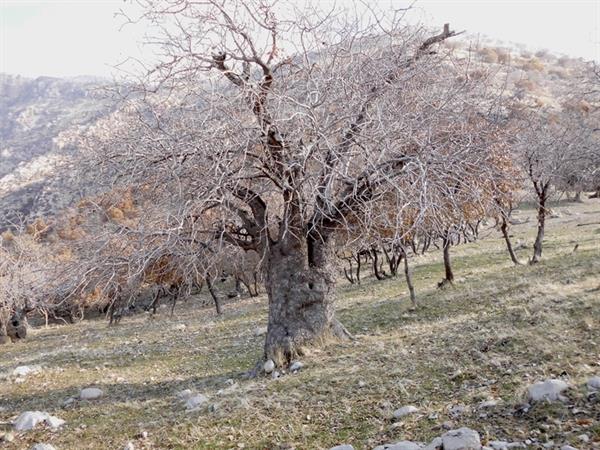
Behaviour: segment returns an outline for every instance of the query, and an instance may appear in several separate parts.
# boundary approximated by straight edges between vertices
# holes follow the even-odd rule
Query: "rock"
[[[125,445],[123,450],[135,450],[135,446],[134,446],[133,442],[130,441]]]
[[[463,405],[456,405],[452,407],[449,412],[451,416],[456,418],[457,417],[461,415],[466,411],[466,407]]]
[[[478,407],[481,409],[494,407],[498,405],[498,400],[491,399],[493,400],[489,400],[481,402]]]
[[[18,431],[26,431],[31,430],[41,423],[47,424],[50,428],[55,429],[63,425],[65,421],[54,416],[49,415],[47,412],[35,411],[28,411],[21,414],[14,423],[14,428]]]
[[[446,421],[441,424],[441,427],[445,430],[450,430],[454,427],[454,423],[451,421]]]
[[[264,363],[263,368],[266,374],[273,372],[273,371],[275,368],[275,363],[270,359]]]
[[[300,361],[294,361],[290,366],[289,370],[292,372],[297,372],[301,370],[304,366],[304,364]]]
[[[39,373],[41,370],[41,366],[37,365],[33,366],[19,366],[14,369],[12,373],[13,376],[18,377],[25,377],[29,375]]]
[[[550,379],[545,381],[536,383],[528,387],[528,400],[532,402],[547,401],[561,401],[565,398],[560,394],[564,391],[569,388],[568,384],[562,380],[556,379]]]
[[[254,336],[259,337],[267,334],[267,330],[268,330],[266,326],[262,327],[259,327],[255,328],[254,332]]]
[[[185,331],[187,327],[185,324],[181,323],[182,324],[177,324],[173,326],[173,330],[176,331]]]
[[[272,379],[276,379],[280,377],[280,375],[281,375],[279,371],[276,370],[272,372],[271,377]]]
[[[361,380],[359,380],[358,383],[358,387],[360,387],[361,388],[366,386],[368,384],[365,381]]]
[[[422,449],[425,450],[438,450],[442,449],[443,443],[443,441],[441,437],[435,437],[429,444]]]
[[[187,400],[185,404],[186,408],[189,410],[193,410],[198,408],[208,401],[207,397],[201,394],[195,394],[197,395],[190,396]]]
[[[578,449],[569,445],[564,445],[559,449],[562,450],[578,450]]]
[[[520,442],[514,442],[510,443],[505,441],[491,441],[487,444],[494,450],[508,450],[516,448],[527,448],[525,447],[527,446]]]
[[[395,419],[399,419],[405,416],[416,413],[420,410],[418,408],[412,405],[407,405],[409,406],[405,406],[398,409],[393,412],[393,416]]]
[[[582,434],[577,436],[577,438],[581,441],[585,443],[588,443],[590,439],[588,435],[586,434]]]
[[[30,450],[56,450],[55,447],[49,444],[41,443],[39,443],[30,448],[32,449]]]
[[[85,388],[81,390],[80,395],[80,399],[83,400],[95,400],[101,398],[104,394],[102,390],[98,388],[91,387],[89,388]]]
[[[340,445],[330,448],[330,450],[354,450],[354,447],[351,445],[345,444],[341,444],[343,445]]]
[[[595,376],[591,378],[587,381],[587,386],[590,391],[600,391],[600,376]]]
[[[442,436],[442,444],[444,450],[480,450],[482,446],[478,432],[468,428],[464,427],[459,429],[449,431]]]
[[[192,390],[188,389],[184,389],[186,390],[181,391],[176,394],[179,399],[184,401],[191,397],[193,394]]]

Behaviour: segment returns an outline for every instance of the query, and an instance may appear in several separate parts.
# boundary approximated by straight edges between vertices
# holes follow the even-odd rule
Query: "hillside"
[[[69,79],[42,77],[32,79],[0,73],[0,231],[18,214],[39,216],[52,214],[71,202],[75,194],[66,171],[57,172],[57,163],[63,162],[71,155],[72,149],[60,149],[56,141],[61,132],[71,128],[89,124],[108,111],[107,103],[94,94],[104,81],[84,77]]]
[[[512,448],[559,448],[567,443],[578,449],[600,448],[600,399],[585,386],[589,378],[600,373],[600,230],[598,201],[588,200],[584,204],[566,203],[551,205],[556,217],[549,219],[544,261],[536,266],[512,266],[498,232],[492,228],[481,231],[485,239],[453,249],[457,279],[454,289],[440,290],[435,287],[444,272],[439,251],[415,259],[414,275],[421,308],[412,311],[402,278],[379,281],[368,277],[360,287],[339,280],[338,308],[341,320],[355,336],[354,341],[327,343],[303,358],[304,367],[297,373],[248,380],[244,375],[261,357],[267,313],[266,296],[226,304],[223,317],[204,305],[208,293],[204,292],[176,309],[174,318],[164,308],[156,318],[141,315],[123,319],[120,325],[109,329],[103,320],[35,329],[30,339],[14,345],[0,347],[0,399],[0,423],[6,424],[5,449],[29,448],[34,442],[49,442],[58,449],[126,448],[131,449],[326,449],[345,442],[360,450],[402,440],[427,442],[451,429],[467,426],[479,432],[484,444],[500,441],[515,443]],[[549,378],[559,378],[570,384],[564,402],[525,404],[526,387]],[[57,431],[41,428],[25,433],[11,432],[10,424],[23,410],[44,410],[67,422]],[[206,396],[206,402],[189,412],[178,394],[187,389]],[[515,240],[531,245],[535,231],[532,221],[513,227]],[[100,387],[105,394],[96,401],[78,400],[80,389],[90,386]],[[405,405],[415,405],[419,411],[395,421],[391,412]],[[11,375],[15,367],[41,365],[38,373],[23,377]],[[518,220],[534,219],[535,211],[525,207],[515,215]],[[531,253],[529,248],[517,252],[523,261]]]

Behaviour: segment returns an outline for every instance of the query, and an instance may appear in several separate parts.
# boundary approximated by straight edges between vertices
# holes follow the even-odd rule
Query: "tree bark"
[[[512,261],[515,265],[521,265],[521,263],[518,259],[512,245],[508,231],[508,223],[504,215],[502,219],[501,229],[510,257]]]
[[[448,234],[445,234],[443,238],[443,257],[445,272],[445,277],[444,281],[449,283],[453,283],[454,277],[451,265],[450,253],[449,250],[451,245],[451,241]]]
[[[334,258],[330,243],[309,238],[307,239],[289,239],[296,242],[280,242],[271,244],[266,263],[266,285],[269,302],[269,321],[264,353],[265,359],[272,359],[278,367],[285,366],[298,356],[303,354],[305,347],[323,342],[332,337],[347,337],[349,332],[335,319],[334,308],[336,273],[333,264]]]
[[[412,274],[409,266],[408,259],[407,255],[404,248],[401,248],[401,250],[404,262],[404,271],[407,284],[409,290],[410,298],[414,308],[418,308],[414,286],[412,280]]]
[[[210,294],[214,302],[215,308],[217,314],[220,315],[222,314],[222,309],[220,300],[214,290],[213,285],[211,279],[209,275],[208,274],[205,278],[206,283]]]
[[[541,191],[539,196],[538,215],[537,214],[538,223],[538,227],[536,239],[534,245],[534,252],[530,264],[535,264],[539,262],[541,258],[542,254],[542,246],[544,237],[545,225],[546,207],[545,209],[546,198],[546,194],[545,189]]]

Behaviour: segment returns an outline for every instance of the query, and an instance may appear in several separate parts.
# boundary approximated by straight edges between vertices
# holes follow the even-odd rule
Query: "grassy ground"
[[[210,308],[194,307],[169,319],[166,311],[154,319],[144,316],[125,318],[119,327],[108,328],[102,320],[35,330],[26,342],[0,347],[0,374],[20,365],[42,364],[44,371],[21,382],[0,381],[0,422],[8,423],[25,410],[44,410],[66,420],[68,425],[55,432],[43,429],[16,435],[6,449],[28,448],[35,442],[49,442],[59,449],[119,449],[131,440],[137,449],[232,449],[318,449],[349,442],[358,450],[403,439],[425,441],[443,433],[442,424],[453,427],[468,426],[478,430],[484,439],[555,441],[556,446],[568,442],[579,448],[600,448],[600,401],[588,398],[583,384],[591,375],[600,375],[600,225],[577,225],[600,221],[600,202],[562,204],[553,207],[562,217],[549,220],[542,264],[512,267],[498,231],[484,231],[484,240],[452,249],[456,282],[454,289],[438,290],[435,286],[442,276],[441,254],[435,253],[414,259],[414,274],[421,308],[412,312],[403,279],[376,281],[369,277],[359,287],[340,282],[338,309],[341,320],[356,337],[355,341],[330,343],[304,358],[305,369],[275,380],[265,378],[246,380],[241,375],[261,357],[262,338],[254,335],[256,327],[266,324],[266,298],[250,299],[227,305],[225,314],[218,318]],[[527,385],[551,377],[566,378],[573,386],[565,404],[541,404],[524,413],[520,408]],[[175,393],[188,388],[209,396],[208,407],[188,413]],[[101,387],[106,394],[101,400],[63,406],[64,401],[89,385]],[[529,223],[512,228],[515,239],[533,243],[535,211],[523,208],[519,218],[532,217]],[[390,420],[392,410],[410,403],[419,407],[421,412],[396,422]],[[500,401],[495,407],[480,410],[478,403],[492,398]],[[462,415],[452,416],[451,407],[465,405]],[[591,439],[586,445],[577,439],[583,432]],[[525,262],[531,249],[518,251]],[[186,324],[185,332],[176,326]]]

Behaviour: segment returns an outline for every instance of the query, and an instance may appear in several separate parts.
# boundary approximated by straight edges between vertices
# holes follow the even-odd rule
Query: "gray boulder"
[[[566,400],[561,394],[570,387],[565,381],[557,379],[550,379],[545,381],[536,383],[528,387],[527,392],[528,400],[531,402],[548,401],[552,402]]]
[[[595,376],[591,378],[587,381],[587,386],[590,391],[600,391],[600,376]]]
[[[65,421],[49,414],[47,412],[35,411],[28,411],[21,413],[13,425],[16,431],[26,431],[31,430],[40,424],[45,424],[51,428],[56,429],[63,425]]]
[[[477,431],[465,427],[458,429],[449,431],[442,436],[442,444],[444,450],[480,450],[482,447],[480,437]]]
[[[80,391],[80,399],[83,400],[95,400],[101,398],[104,394],[104,392],[100,389],[99,388],[89,387],[90,388],[85,388]]]
[[[393,416],[395,419],[399,419],[408,415],[413,414],[418,412],[420,410],[415,406],[411,405],[407,405],[398,409],[393,412]]]

